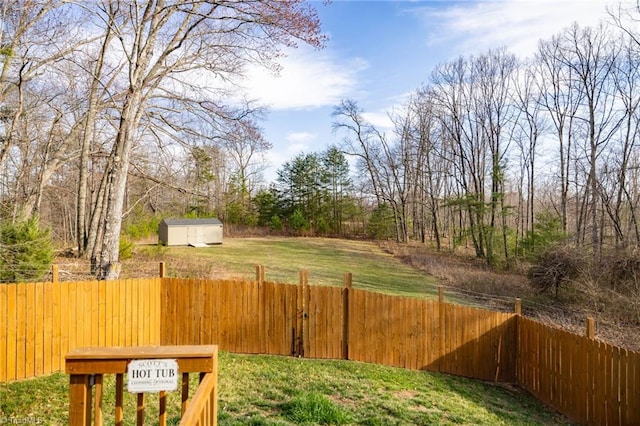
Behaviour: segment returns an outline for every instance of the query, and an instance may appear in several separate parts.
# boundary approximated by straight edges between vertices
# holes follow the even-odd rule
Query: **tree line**
[[[50,225],[55,239],[75,242],[78,255],[90,258],[97,278],[117,278],[122,220],[141,210],[161,211],[173,203],[197,204],[201,198],[223,198],[232,185],[241,196],[251,192],[251,179],[260,156],[269,146],[259,131],[260,107],[238,95],[243,71],[253,63],[275,72],[280,51],[301,42],[320,48],[324,41],[315,9],[304,1],[243,1],[119,0],[76,2],[57,0],[0,1],[0,201],[0,213],[3,219],[20,224],[38,215]],[[218,183],[215,193],[205,184],[213,179]],[[161,199],[168,187],[175,193],[166,200]]]
[[[340,142],[322,152],[302,153],[282,165],[275,182],[263,183],[264,155],[271,147],[260,131],[264,108],[237,95],[243,70],[253,63],[275,70],[280,49],[301,42],[321,48],[324,41],[315,9],[303,1],[204,1],[124,0],[74,4],[57,0],[1,1],[2,17],[0,60],[0,217],[19,224],[37,217],[51,228],[52,239],[75,245],[77,254],[91,259],[98,278],[117,277],[122,231],[159,216],[218,216],[227,224],[267,227],[275,231],[307,235],[367,236],[433,244],[438,249],[465,246],[494,266],[534,252],[550,241],[568,241],[596,256],[608,248],[633,249],[640,243],[638,125],[640,37],[634,26],[640,16],[640,7],[611,9],[608,21],[596,27],[571,26],[540,42],[534,57],[523,60],[501,48],[439,64],[402,105],[390,114],[394,131],[384,131],[368,122],[356,99],[345,99],[333,108],[333,129]]]
[[[357,159],[358,174],[378,208],[387,207],[392,214],[396,238],[400,241],[431,241],[438,247],[465,244],[490,264],[509,261],[524,252],[533,252],[544,234],[568,241],[597,257],[603,250],[637,248],[639,244],[640,161],[638,145],[640,86],[640,34],[634,29],[640,10],[620,8],[610,12],[609,21],[596,27],[584,27],[574,24],[548,39],[540,40],[535,56],[522,61],[504,49],[495,49],[476,56],[462,57],[440,64],[431,72],[426,83],[412,94],[404,106],[391,115],[395,128],[390,134],[382,132],[366,121],[356,101],[347,99],[334,109],[335,128],[346,136],[342,151]]]

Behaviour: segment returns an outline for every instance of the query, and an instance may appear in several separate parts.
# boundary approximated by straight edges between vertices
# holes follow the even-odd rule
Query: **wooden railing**
[[[203,378],[186,411],[183,415],[179,426],[208,426],[217,424],[217,378],[215,373],[207,373]]]
[[[115,419],[107,424],[124,425],[124,406],[123,402],[124,378],[128,365],[132,360],[173,359],[177,360],[178,372],[182,377],[182,387],[181,425],[193,424],[210,426],[217,424],[217,346],[211,345],[202,346],[162,346],[83,348],[74,350],[66,355],[66,373],[70,375],[70,388],[69,425],[89,426],[93,417],[93,425],[103,425],[103,374],[115,374]],[[160,391],[159,400],[158,425],[165,426],[167,421],[166,391]],[[145,393],[137,393],[136,424],[143,425],[145,418]],[[189,373],[200,373],[201,382],[191,401],[189,399]],[[185,422],[186,416],[190,418],[199,418],[198,422]]]

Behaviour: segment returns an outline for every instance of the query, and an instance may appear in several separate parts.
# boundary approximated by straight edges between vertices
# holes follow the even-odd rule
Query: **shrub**
[[[283,225],[282,221],[278,215],[274,214],[271,219],[270,224],[271,229],[276,231],[280,231],[283,229]]]
[[[535,265],[531,267],[528,272],[528,276],[533,285],[543,291],[554,288],[557,297],[560,286],[572,279],[576,278],[579,272],[585,267],[588,262],[584,257],[584,253],[573,247],[565,246],[556,246],[547,249],[539,254]]]
[[[375,209],[370,218],[368,223],[367,230],[370,237],[374,239],[386,239],[395,237],[395,227],[392,209],[387,204],[383,204]]]
[[[555,214],[547,213],[541,213],[536,216],[536,221],[533,231],[528,231],[525,237],[520,243],[519,254],[531,261],[536,261],[536,258],[541,255],[549,248],[555,246],[560,242],[566,238],[562,228],[561,218]]]
[[[329,233],[331,231],[331,227],[329,223],[326,218],[322,217],[320,217],[317,221],[316,225],[316,229],[317,233],[321,235],[325,235]]]
[[[33,281],[42,279],[50,269],[54,256],[54,252],[49,229],[40,229],[38,218],[35,217],[23,222],[15,223],[8,222],[0,225],[0,281],[7,282]]]
[[[133,240],[137,240],[157,235],[160,220],[157,216],[144,215],[142,216],[136,216],[136,220],[131,220],[124,224],[123,233],[129,238]]]
[[[289,420],[297,424],[309,424],[336,425],[345,424],[350,421],[349,415],[323,395],[316,393],[309,393],[297,397],[282,406],[284,416]]]
[[[169,250],[169,247],[162,244],[163,243],[159,243],[154,245],[143,246],[140,251],[141,255],[151,259],[158,260],[162,259],[166,255]]]
[[[134,243],[129,240],[126,236],[122,235],[119,241],[119,260],[127,260],[132,258],[134,253]]]
[[[636,294],[640,291],[640,253],[621,250],[618,250],[611,253],[603,254],[596,269],[601,272],[601,282],[606,288],[625,295]]]
[[[289,220],[290,227],[294,231],[301,234],[305,231],[309,230],[309,223],[300,209],[299,208],[294,211]]]

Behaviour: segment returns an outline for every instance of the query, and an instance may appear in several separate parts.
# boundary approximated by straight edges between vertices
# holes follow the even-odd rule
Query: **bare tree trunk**
[[[101,76],[106,53],[113,36],[112,30],[114,26],[113,19],[113,3],[108,5],[111,9],[109,14],[110,22],[106,27],[102,45],[93,70],[88,95],[88,106],[81,143],[79,163],[79,167],[76,220],[76,233],[78,253],[78,257],[85,257],[87,253],[91,253],[89,245],[89,230],[87,229],[88,189],[88,178],[89,156],[92,142],[94,135],[94,128],[98,111],[98,103],[99,90],[102,84],[101,80]]]

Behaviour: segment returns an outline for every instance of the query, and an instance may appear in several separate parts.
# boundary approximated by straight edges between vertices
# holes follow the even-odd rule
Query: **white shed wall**
[[[222,244],[223,240],[223,224],[218,224],[168,225],[162,221],[159,228],[159,238],[161,243],[170,246],[188,245],[191,243]]]

